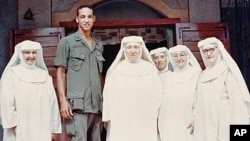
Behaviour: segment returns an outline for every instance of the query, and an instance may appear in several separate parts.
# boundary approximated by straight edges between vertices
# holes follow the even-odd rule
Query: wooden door
[[[197,45],[199,41],[208,37],[215,37],[219,39],[224,43],[225,47],[230,54],[230,49],[229,36],[228,27],[227,23],[177,23],[176,26],[176,44],[182,44],[188,46],[193,53],[195,57],[196,57],[200,64],[203,69],[205,68],[204,63],[203,65],[202,59],[200,54],[199,49]]]
[[[56,68],[54,68],[53,64],[54,56],[55,58],[55,53],[57,46],[58,43],[60,39],[61,38],[65,36],[65,32],[63,27],[53,27],[51,28],[46,28],[26,29],[21,29],[11,30],[10,33],[10,45],[9,49],[10,53],[10,57],[11,57],[14,51],[14,48],[16,44],[22,41],[27,40],[37,41],[37,42],[41,43],[41,44],[43,48],[43,54],[45,63],[49,71],[49,73],[52,77],[53,79],[53,83],[56,90],[56,85],[55,81],[56,75]]]

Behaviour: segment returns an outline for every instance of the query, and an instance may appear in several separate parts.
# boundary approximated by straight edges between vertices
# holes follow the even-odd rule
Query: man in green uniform
[[[67,133],[70,141],[100,141],[101,139],[102,121],[101,123],[102,105],[102,92],[100,74],[102,71],[102,66],[104,59],[102,55],[103,51],[103,46],[101,42],[94,38],[91,34],[91,30],[96,19],[91,6],[89,5],[81,5],[77,10],[77,14],[75,19],[78,24],[78,31],[73,34],[61,39],[58,45],[56,53],[56,57],[54,61],[54,65],[57,69],[57,89],[59,101],[61,115],[64,120]]]

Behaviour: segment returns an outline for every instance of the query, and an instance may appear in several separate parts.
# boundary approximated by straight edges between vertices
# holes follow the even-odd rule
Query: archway
[[[180,18],[171,18],[169,19],[165,16],[159,13],[145,4],[141,2],[137,1],[123,0],[112,0],[108,1],[103,1],[93,5],[93,7],[97,20],[94,26],[93,35],[102,41],[104,45],[104,50],[103,55],[106,60],[104,64],[103,73],[105,77],[106,71],[113,61],[117,53],[120,48],[120,43],[121,39],[125,36],[134,35],[142,36],[143,37],[147,47],[150,50],[155,48],[164,46],[168,47],[173,45],[174,40],[173,36],[174,36],[175,23],[180,22]],[[69,34],[73,32],[77,29],[77,25],[74,20],[70,22],[60,22],[60,26],[66,27],[66,31]]]

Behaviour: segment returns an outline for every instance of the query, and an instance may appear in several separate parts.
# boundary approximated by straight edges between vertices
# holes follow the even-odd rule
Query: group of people
[[[104,85],[101,76],[104,58],[102,54],[103,48],[102,42],[94,38],[90,33],[96,18],[90,5],[83,5],[78,8],[75,20],[78,24],[78,31],[60,40],[57,49],[54,65],[57,69],[56,77],[57,95],[53,86],[52,79],[44,62],[41,44],[37,42],[26,40],[16,45],[14,54],[5,69],[1,77],[0,94],[1,117],[4,130],[4,141],[51,141],[54,135],[62,132],[62,128],[65,128],[69,141],[101,141],[101,133],[106,129],[106,141],[229,141],[229,124],[249,124],[250,108],[250,98],[248,89],[238,67],[219,39],[212,37],[199,41],[198,45],[205,67],[204,71],[188,47],[184,45],[178,45],[168,48],[162,47],[149,51],[146,46],[141,36],[132,36],[122,37],[120,50],[107,72]]]
[[[218,39],[214,37],[210,37],[198,42],[198,46],[205,68],[203,71],[194,56],[187,46],[183,45],[177,45],[168,49],[164,47],[158,48],[150,52],[162,79],[163,87],[163,95],[160,108],[159,107],[158,125],[160,140],[163,141],[230,141],[230,125],[250,125],[250,97],[248,89],[240,71],[237,65],[225,48],[222,42]],[[161,66],[166,66],[164,70]]]
[[[187,46],[182,45],[178,45],[173,47],[168,50],[168,54],[164,54],[157,49],[151,51],[152,56],[157,66],[161,63],[163,64],[164,61],[167,62],[168,66],[172,66],[172,70],[167,67],[168,71],[166,71],[161,75],[163,86],[163,95],[159,112],[158,125],[159,129],[159,133],[161,141],[191,141],[192,137],[190,129],[188,127],[192,120],[193,110],[192,112],[193,98],[194,98],[197,84],[201,71],[201,67],[192,53]],[[164,56],[166,57],[160,60],[158,59],[160,55]],[[166,50],[168,48],[162,47]]]

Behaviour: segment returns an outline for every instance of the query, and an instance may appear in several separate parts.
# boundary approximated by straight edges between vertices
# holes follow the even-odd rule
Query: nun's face
[[[137,43],[130,43],[126,45],[124,49],[124,52],[127,57],[128,60],[132,62],[134,62],[138,60],[140,55],[141,50],[141,46]]]
[[[205,60],[209,65],[213,66],[216,62],[218,59],[219,53],[218,55],[219,51],[218,53],[218,48],[216,47],[210,46],[212,47],[207,47],[202,49],[203,54],[205,58]]]
[[[155,64],[159,71],[160,71],[164,69],[165,69],[167,63],[166,56],[164,53],[157,53],[153,55],[153,59]]]
[[[33,65],[36,61],[37,57],[37,50],[24,50],[23,52],[22,50],[23,59],[25,63],[29,65]]]
[[[176,52],[172,53],[172,56],[175,64],[177,68],[181,69],[185,67],[187,63],[187,54],[184,52],[183,52],[179,51],[181,52]]]

